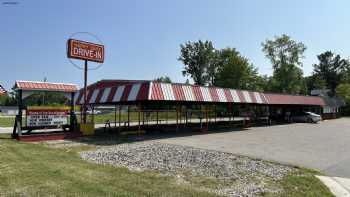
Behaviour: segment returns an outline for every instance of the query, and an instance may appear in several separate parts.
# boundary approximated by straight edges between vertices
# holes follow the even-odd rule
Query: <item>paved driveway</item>
[[[255,127],[244,130],[220,133],[215,133],[203,135],[196,135],[184,137],[179,137],[159,140],[163,142],[175,144],[192,146],[202,148],[234,153],[239,154],[286,163],[312,168],[318,169],[331,176],[347,177],[350,178],[350,118],[344,118],[340,119],[325,121],[319,124],[303,124],[303,123],[265,127]]]

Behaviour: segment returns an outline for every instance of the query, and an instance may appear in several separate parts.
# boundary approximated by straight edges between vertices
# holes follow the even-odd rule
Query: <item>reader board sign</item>
[[[69,39],[68,42],[68,57],[71,58],[85,60],[102,63],[104,62],[104,46],[99,44],[92,43],[74,39]]]
[[[29,127],[33,127],[52,126],[56,126],[67,125],[68,123],[68,119],[69,111],[65,109],[30,109],[26,111],[26,126]]]

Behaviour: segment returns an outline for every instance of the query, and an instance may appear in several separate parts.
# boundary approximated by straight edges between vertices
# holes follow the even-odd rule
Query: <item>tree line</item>
[[[270,62],[273,71],[271,76],[264,75],[260,75],[256,66],[240,53],[237,49],[228,47],[222,49],[218,49],[214,47],[212,42],[199,40],[194,42],[189,41],[180,45],[180,57],[177,59],[182,62],[184,66],[182,72],[183,76],[190,77],[196,85],[204,85],[228,88],[281,93],[285,93],[303,95],[309,95],[312,89],[330,89],[329,93],[331,97],[337,95],[341,97],[350,105],[350,61],[329,50],[322,53],[317,56],[318,62],[313,65],[313,71],[310,76],[304,76],[303,69],[303,64],[304,54],[307,48],[304,43],[293,40],[290,36],[283,34],[283,35],[268,39],[261,43],[262,51]],[[156,81],[171,82],[170,77],[159,77]]]
[[[272,76],[260,75],[257,68],[250,61],[234,48],[215,49],[211,41],[204,41],[188,42],[180,45],[181,51],[179,59],[184,65],[182,74],[191,78],[196,85],[204,85],[224,87],[238,89],[243,89],[261,91],[268,91],[281,93],[300,94],[307,94],[313,89],[323,89],[327,88],[335,93],[337,87],[341,84],[346,83],[350,83],[350,64],[348,59],[344,59],[330,51],[326,51],[318,56],[319,63],[313,65],[314,69],[312,75],[307,77],[303,77],[302,62],[306,48],[305,44],[292,40],[288,35],[281,35],[269,40],[262,42],[262,51],[270,61],[273,71]]]
[[[40,92],[32,94],[24,99],[25,105],[30,106],[56,106],[69,105],[69,101],[62,93],[56,92]],[[14,106],[18,105],[19,96],[17,92],[13,88],[8,94],[0,96],[0,106]]]

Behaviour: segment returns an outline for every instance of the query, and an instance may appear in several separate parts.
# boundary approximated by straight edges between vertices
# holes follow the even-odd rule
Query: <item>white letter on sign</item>
[[[78,54],[78,48],[73,48],[73,52],[74,54]]]
[[[96,58],[101,59],[102,59],[102,55],[100,51],[96,51]]]

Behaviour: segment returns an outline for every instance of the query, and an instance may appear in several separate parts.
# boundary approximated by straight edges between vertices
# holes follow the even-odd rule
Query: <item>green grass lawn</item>
[[[270,194],[272,193],[265,194],[262,196],[269,197],[324,197],[334,197],[334,196],[329,190],[320,180],[315,177],[315,175],[320,174],[319,172],[312,170],[301,168],[298,172],[290,174],[276,184],[285,191],[281,194]]]
[[[0,196],[214,196],[216,195],[198,191],[188,186],[176,184],[175,178],[171,177],[160,176],[152,172],[132,172],[124,168],[119,168],[89,163],[80,159],[77,152],[82,148],[64,149],[50,148],[40,144],[21,143],[10,139],[3,139],[5,135],[0,135],[2,139],[0,139]]]
[[[109,113],[105,114],[98,114],[94,116],[94,122],[98,124],[99,123],[104,123],[108,120],[114,122],[115,118],[115,114],[113,113]],[[165,112],[158,112],[158,119],[163,121],[167,119],[170,120],[175,120],[176,118],[176,112],[172,111],[171,111],[167,113]],[[140,112],[140,119],[142,122],[143,116],[145,121],[156,121],[157,117],[157,113],[156,112],[146,113]],[[137,112],[130,112],[129,117],[130,121],[133,122],[138,122],[139,118],[139,113]],[[128,120],[128,116],[127,113],[122,113],[120,118],[121,122],[125,122]],[[119,119],[119,115],[117,112],[116,116],[116,120],[118,123]],[[91,118],[91,114],[87,117]]]
[[[43,144],[23,143],[10,139],[9,135],[2,134],[0,137],[0,196],[182,196],[216,196],[213,194],[197,190],[202,186],[217,184],[213,181],[208,182],[206,178],[198,178],[191,184],[178,183],[175,177],[169,176],[161,176],[154,172],[132,172],[125,168],[115,167],[107,165],[100,165],[87,162],[80,159],[78,152],[83,150],[94,149],[93,141],[89,142],[88,145],[67,148],[53,148]],[[288,176],[281,181],[270,183],[284,189],[284,192],[280,194],[273,194],[267,193],[262,196],[332,196],[327,189],[318,179],[313,176],[316,172],[300,169],[298,173],[294,173]]]
[[[105,123],[108,120],[112,122],[114,122],[115,118],[114,119],[115,114],[113,113],[108,113],[106,114],[98,114],[94,116],[94,122],[97,124]],[[0,127],[12,127],[14,124],[15,117],[1,117],[0,115]],[[176,113],[172,112],[167,113],[163,112],[159,112],[158,115],[158,119],[161,120],[169,119],[170,120],[174,120],[176,117]],[[133,122],[137,122],[138,120],[138,112],[131,112],[129,116],[130,121]],[[148,121],[155,121],[157,116],[155,112],[151,112]],[[121,116],[121,122],[125,122],[129,119],[126,113],[122,113]],[[80,116],[78,115],[76,120],[80,121]],[[25,116],[23,116],[23,124],[25,124]],[[91,115],[89,115],[87,119],[91,119]],[[117,122],[119,119],[119,117],[117,113]],[[141,113],[141,121],[143,113]]]
[[[105,114],[100,114],[94,115],[94,122],[97,124],[102,124],[106,122],[108,120],[112,122],[114,122],[115,118],[115,114],[113,113],[107,113]],[[171,120],[175,120],[176,118],[176,113],[175,111],[163,112],[165,111],[161,112],[158,112],[158,119],[163,121],[163,123],[166,119]],[[12,127],[14,124],[14,117],[1,117],[0,115],[0,127]],[[140,116],[141,122],[144,116],[145,121],[156,121],[157,116],[157,112],[151,112],[144,115],[141,111]],[[139,113],[134,111],[130,111],[129,118],[131,122],[138,122],[139,118]],[[128,116],[126,112],[122,112],[120,118],[121,122],[125,122],[128,120]],[[196,113],[193,113],[192,118],[198,118],[198,112],[194,112]],[[119,115],[117,112],[116,120],[118,123],[119,119]],[[88,115],[88,120],[91,120],[92,115]],[[78,122],[80,121],[80,117],[78,114],[77,118]],[[25,116],[23,116],[23,124],[25,124]],[[184,120],[184,118],[185,114],[182,114],[182,120]],[[208,114],[212,117],[214,117],[214,114]]]
[[[0,115],[0,127],[13,127],[15,121],[15,117],[1,117]]]

